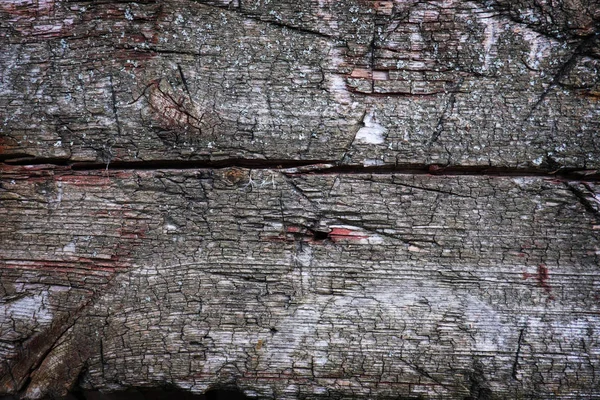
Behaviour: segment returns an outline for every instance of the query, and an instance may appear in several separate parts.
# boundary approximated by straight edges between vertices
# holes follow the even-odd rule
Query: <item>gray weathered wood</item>
[[[564,168],[593,169],[599,167],[599,39],[597,27],[600,10],[597,2],[568,0],[561,6],[548,1],[364,1],[211,1],[75,2],[12,0],[0,3],[0,30],[6,33],[0,40],[0,103],[3,158],[50,159],[103,162],[154,160],[218,160],[227,159],[316,160],[361,165],[430,164],[553,169]]]
[[[429,175],[299,173],[295,170],[250,170],[244,169],[117,171],[74,171],[59,167],[3,167],[0,215],[1,333],[2,391],[20,391],[32,399],[44,394],[62,394],[78,379],[81,387],[105,390],[171,384],[197,393],[218,385],[236,386],[249,395],[289,399],[311,397],[377,398],[424,395],[429,398],[567,398],[600,396],[597,370],[600,362],[598,257],[600,249],[598,185],[532,177],[433,176]]]
[[[309,398],[600,398],[600,288],[599,273],[600,231],[600,105],[600,4],[590,0],[382,1],[358,0],[225,0],[111,1],[3,0],[0,9],[0,393],[30,399],[62,395],[75,388],[109,391],[170,385],[199,394],[216,387],[236,387],[252,398]]]

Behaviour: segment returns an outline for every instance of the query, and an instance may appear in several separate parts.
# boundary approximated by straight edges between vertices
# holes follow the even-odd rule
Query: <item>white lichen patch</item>
[[[536,69],[540,68],[540,62],[551,55],[551,51],[550,51],[555,44],[549,38],[534,31],[526,29],[522,29],[520,28],[515,31],[521,34],[522,38],[530,45],[527,61],[529,68]]]
[[[376,159],[364,159],[363,162],[363,166],[365,167],[380,166],[384,165],[384,162],[382,160]]]
[[[491,16],[489,17],[484,17],[479,20],[481,22],[485,25],[483,47],[484,45],[484,50],[483,69],[488,70],[490,66],[492,61],[497,55],[497,50],[495,49],[498,39],[500,35],[503,31],[503,24],[498,20]]]
[[[352,102],[352,97],[347,88],[345,79],[341,76],[333,72],[326,74],[325,78],[329,92],[333,94],[335,101],[344,106],[350,105]],[[340,50],[333,47],[329,53],[328,62],[331,66],[332,70],[335,71],[342,67],[345,62],[345,60]]]
[[[14,301],[7,303],[0,303],[0,325],[2,325],[8,321],[21,321],[28,324],[34,323],[38,324],[51,323],[53,315],[48,308],[48,292],[42,291],[39,293],[34,295],[26,296]]]
[[[540,166],[541,165],[543,161],[543,157],[541,156],[537,158],[532,160],[533,165],[538,166]]]
[[[514,338],[515,334],[514,326],[502,320],[502,314],[489,304],[481,300],[474,296],[467,296],[465,307],[466,323],[468,327],[473,333],[472,340],[472,345],[474,349],[480,352],[494,352],[505,349]]]
[[[376,115],[374,111],[369,111],[363,119],[363,127],[359,129],[357,133],[355,138],[355,142],[367,144],[380,144],[384,143],[385,138],[385,134],[388,130],[376,121]]]
[[[63,247],[62,250],[65,253],[75,253],[76,249],[76,243],[73,241]]]

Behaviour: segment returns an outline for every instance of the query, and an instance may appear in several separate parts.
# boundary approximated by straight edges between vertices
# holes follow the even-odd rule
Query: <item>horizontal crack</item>
[[[97,170],[108,171],[131,170],[176,169],[215,169],[238,168],[277,170],[287,175],[309,174],[397,174],[454,176],[458,175],[473,176],[504,177],[542,177],[573,181],[600,181],[600,170],[588,170],[576,168],[562,168],[558,170],[554,170],[539,168],[521,168],[476,166],[445,166],[422,164],[406,164],[370,166],[342,164],[333,160],[291,160],[231,159],[211,161],[201,160],[163,160],[141,161],[116,161],[109,164],[93,162],[70,162],[64,159],[39,158],[8,159],[0,164],[0,171],[3,164],[7,168],[11,166],[32,166],[65,167],[73,171],[88,171]]]
[[[139,161],[113,161],[108,164],[95,162],[71,162],[66,159],[44,158],[15,158],[2,160],[4,164],[18,166],[48,165],[55,166],[66,166],[73,170],[140,170],[163,169],[213,169],[228,168],[277,169],[294,168],[306,166],[321,165],[328,162],[323,160],[281,160],[273,159],[269,160],[255,159],[231,159],[210,161],[204,160],[161,160]]]

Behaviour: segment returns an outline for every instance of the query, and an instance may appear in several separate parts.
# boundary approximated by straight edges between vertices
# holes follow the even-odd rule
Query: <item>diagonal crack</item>
[[[81,317],[84,316],[86,311],[90,309],[115,282],[117,277],[122,276],[130,271],[122,271],[114,274],[105,285],[100,288],[76,310],[54,324],[47,330],[33,337],[12,365],[8,365],[9,372],[8,376],[0,377],[0,388],[12,388],[8,390],[15,392],[22,391],[31,381],[31,375],[40,368],[44,361],[57,346],[61,344],[61,340],[76,324]]]
[[[590,186],[590,185],[585,182],[581,183],[586,189],[589,192],[587,193],[578,188],[570,182],[564,182],[565,187],[572,193],[583,207],[587,211],[596,217],[600,219],[600,210],[596,204],[592,201],[600,202],[596,198],[595,192]],[[590,192],[592,197],[594,200],[590,200]]]
[[[560,85],[560,80],[564,78],[576,64],[577,58],[585,53],[588,47],[600,33],[600,32],[595,32],[584,37],[577,46],[567,61],[563,63],[561,67],[554,76],[548,86],[541,94],[535,104],[534,104],[524,120],[527,121],[532,115],[535,110],[540,106],[552,89],[559,85]]]
[[[515,353],[515,357],[512,368],[512,378],[515,380],[519,380],[518,376],[518,372],[519,364],[518,362],[520,354],[521,346],[524,335],[525,330],[523,327],[520,331],[517,344],[517,348]]]

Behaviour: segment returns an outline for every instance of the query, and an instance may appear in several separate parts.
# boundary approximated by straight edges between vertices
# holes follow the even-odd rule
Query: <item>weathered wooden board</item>
[[[257,159],[323,161],[363,165],[430,164],[524,168],[597,168],[600,164],[599,49],[598,22],[600,7],[595,1],[562,1],[560,6],[548,1],[368,1],[364,0],[258,1],[184,1],[100,2],[11,0],[0,3],[0,145],[2,159],[86,161],[110,164],[117,161]]]
[[[0,10],[0,393],[30,398],[61,395],[74,386],[102,391],[170,385],[197,393],[216,387],[232,387],[258,398],[587,398],[600,397],[600,280],[600,193],[597,182],[600,163],[600,34],[600,3],[583,0],[396,1],[330,0],[93,1],[4,0]]]
[[[528,177],[493,177],[446,175],[299,173],[293,170],[204,169],[200,170],[97,171],[76,171],[52,166],[2,167],[0,198],[0,327],[1,391],[18,391],[33,399],[45,394],[61,394],[77,380],[82,387],[107,390],[170,384],[196,392],[220,385],[238,387],[248,395],[284,399],[324,397],[347,398],[382,398],[404,396],[437,398],[588,398],[600,395],[600,354],[599,205],[597,184]]]

